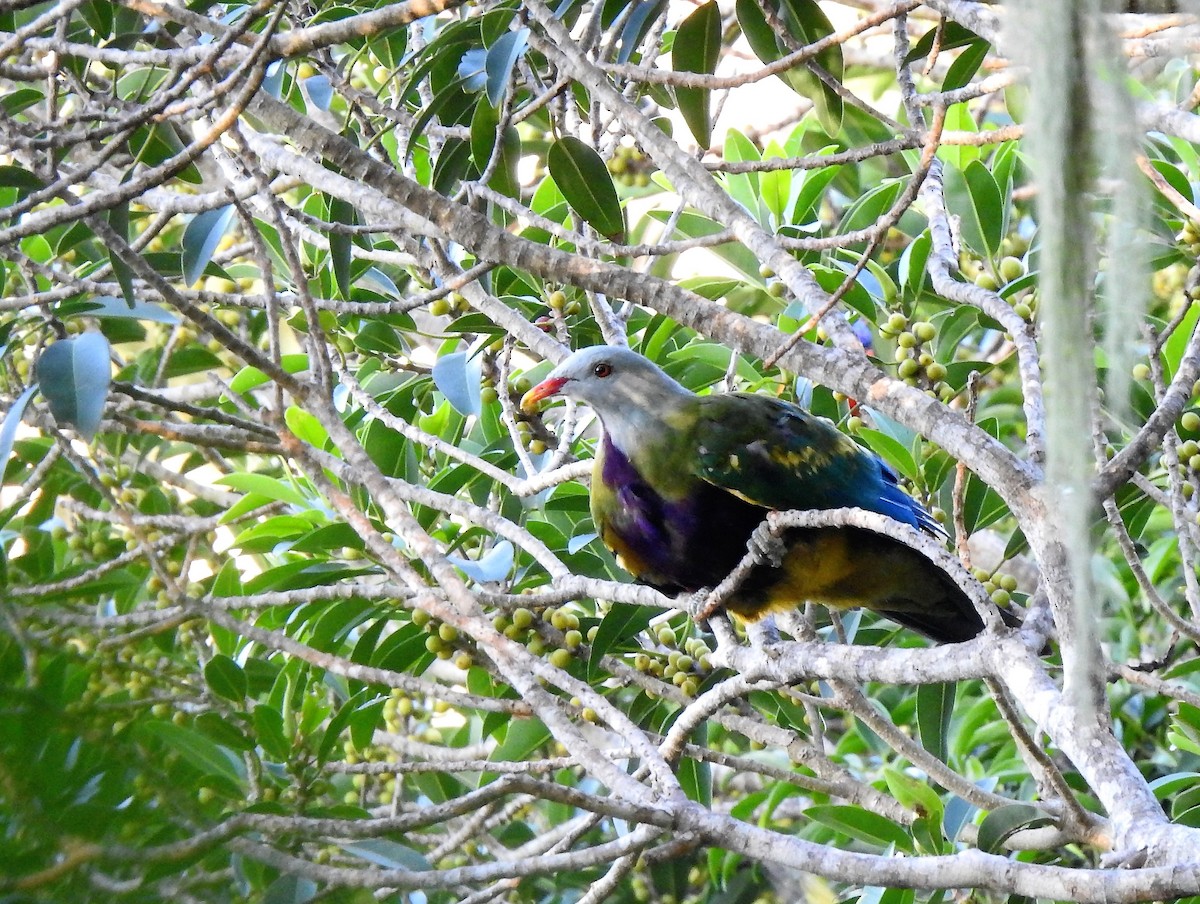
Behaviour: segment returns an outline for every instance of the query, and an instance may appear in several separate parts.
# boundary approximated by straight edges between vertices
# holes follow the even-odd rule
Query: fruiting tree
[[[948,891],[1111,902],[1200,896],[1200,736],[1198,535],[1200,322],[1195,264],[1200,231],[1195,17],[1111,13],[1095,0],[991,6],[956,0],[604,0],[304,4],[65,0],[0,4],[0,810],[4,900],[642,901],[944,900]],[[575,346],[624,341],[695,391],[754,390],[802,403],[884,458],[954,537],[944,557],[968,593],[1022,610],[1025,627],[937,648],[873,615],[809,607],[777,618],[778,637],[724,619],[695,620],[708,598],[672,598],[630,582],[593,533],[585,487],[597,429],[584,408],[521,413],[520,394]]]

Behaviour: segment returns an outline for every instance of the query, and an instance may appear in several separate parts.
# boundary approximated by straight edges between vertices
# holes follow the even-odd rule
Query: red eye
[[[596,364],[593,370],[594,375],[599,378],[605,378],[611,375],[613,371],[611,364],[604,362]]]

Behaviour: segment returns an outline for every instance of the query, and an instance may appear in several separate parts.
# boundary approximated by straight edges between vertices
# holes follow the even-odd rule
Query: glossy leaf
[[[912,47],[903,60],[907,65],[927,56],[936,44],[941,51],[950,50],[978,41],[978,35],[953,20],[943,18],[937,27],[929,29]]]
[[[902,851],[913,851],[912,836],[905,827],[885,817],[856,806],[844,805],[817,805],[808,807],[804,811],[804,815],[809,818],[852,838],[882,848],[893,846]]]
[[[330,257],[335,285],[341,298],[350,299],[352,286],[351,268],[353,249],[353,237],[348,231],[330,230],[328,238]],[[330,199],[329,208],[330,223],[345,226],[354,226],[358,223],[357,213],[352,203],[341,198],[335,197]]]
[[[480,559],[468,559],[458,556],[447,556],[448,560],[476,582],[485,583],[500,581],[508,575],[512,568],[514,560],[514,549],[510,541],[500,541]]]
[[[32,384],[24,389],[22,393],[15,399],[0,421],[0,477],[4,475],[13,447],[17,431],[28,403],[38,388],[36,384]]]
[[[219,208],[203,212],[194,216],[185,229],[182,240],[182,255],[184,282],[191,287],[200,279],[233,219],[235,209],[231,204]]]
[[[960,217],[963,239],[974,250],[993,259],[997,257],[1003,236],[1004,216],[1004,204],[999,187],[991,173],[983,164],[976,160],[967,164],[963,172],[947,167],[945,171],[945,183],[948,208]]]
[[[464,416],[477,415],[481,409],[480,383],[481,379],[478,362],[470,357],[466,352],[456,352],[440,357],[434,365],[432,371],[433,380],[438,389],[458,412]]]
[[[677,72],[710,75],[714,73],[720,57],[721,37],[721,12],[715,0],[710,0],[695,10],[679,25],[672,50],[672,67]],[[679,111],[700,148],[707,148],[711,143],[712,126],[710,104],[711,89],[679,86],[675,90]]]
[[[205,679],[211,690],[217,695],[236,702],[242,701],[247,693],[247,681],[244,672],[236,662],[226,655],[216,654],[204,667]]]
[[[109,258],[112,269],[122,289],[122,293],[129,308],[134,308],[137,302],[134,294],[133,273],[131,269],[120,256],[110,249]],[[108,224],[117,234],[121,239],[128,240],[129,216],[129,202],[122,202],[112,207],[108,213]],[[125,176],[126,180],[132,174],[132,170]]]
[[[547,157],[549,171],[572,210],[602,235],[616,241],[623,239],[625,229],[622,209],[611,177],[604,162],[591,146],[572,136],[565,136],[550,146]]]
[[[59,424],[72,427],[87,440],[91,440],[100,426],[111,380],[110,348],[107,340],[100,332],[87,332],[75,338],[60,340],[47,348],[37,362],[36,373],[42,394],[46,399],[52,413]]]
[[[917,690],[917,718],[920,740],[925,749],[942,761],[946,761],[949,729],[958,685],[954,682],[939,682],[919,686]]]
[[[514,68],[527,51],[529,32],[529,28],[521,28],[502,35],[487,51],[485,65],[487,98],[492,107],[499,107],[509,86]]]
[[[1001,853],[1006,840],[1019,830],[1052,824],[1053,820],[1042,810],[1027,804],[1015,804],[1001,807],[988,813],[980,825],[978,831],[977,846],[986,853]]]

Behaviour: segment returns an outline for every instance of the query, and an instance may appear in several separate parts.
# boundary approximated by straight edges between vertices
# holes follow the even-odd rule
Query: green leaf
[[[316,896],[318,888],[313,880],[290,873],[285,873],[277,878],[268,886],[263,894],[262,900],[263,904],[306,904]]]
[[[761,197],[763,203],[772,215],[776,224],[782,224],[785,210],[788,205],[791,196],[793,176],[790,170],[779,169],[765,172],[760,175]],[[786,156],[785,150],[772,140],[764,152],[763,159],[780,159]]]
[[[318,762],[325,762],[336,747],[342,733],[348,726],[352,718],[365,703],[369,704],[374,702],[375,693],[365,687],[348,700],[344,702],[330,720],[324,731],[317,755]]]
[[[480,173],[484,172],[494,152],[498,134],[500,139],[500,153],[489,180],[490,187],[510,197],[519,197],[521,188],[517,170],[522,151],[521,139],[516,128],[511,125],[500,131],[499,111],[487,102],[485,98],[480,98],[471,121],[470,138],[470,151],[476,170]]]
[[[1054,821],[1043,811],[1028,804],[1015,804],[1001,807],[988,813],[978,827],[977,846],[986,853],[1002,853],[1004,842],[1019,830],[1048,825]]]
[[[550,173],[572,210],[601,234],[615,241],[623,240],[625,233],[623,214],[613,181],[604,162],[593,148],[581,140],[572,136],[565,136],[551,145],[547,155],[547,163]]]
[[[99,332],[90,331],[71,339],[59,340],[47,348],[38,360],[35,370],[41,391],[58,423],[72,427],[89,442],[100,426],[111,380],[110,348],[107,339]]]
[[[291,747],[284,734],[283,718],[279,710],[269,705],[260,703],[254,707],[252,718],[258,743],[269,758],[278,762],[287,761]]]
[[[243,772],[242,764],[233,754],[197,732],[185,727],[177,726],[170,722],[155,720],[142,723],[138,730],[145,736],[180,754],[182,758],[204,775],[226,779],[240,786]]]
[[[109,259],[113,272],[117,279],[128,307],[132,309],[136,303],[133,285],[133,273],[131,269],[116,253],[109,249]],[[128,240],[129,215],[129,204],[127,200],[114,206],[109,210],[107,220],[109,225],[118,235],[121,239]],[[132,174],[132,168],[123,181],[127,180]]]
[[[940,824],[942,819],[943,809],[942,801],[934,789],[926,782],[920,781],[893,767],[886,767],[883,771],[884,778],[890,792],[902,806],[916,811],[918,815]]]
[[[341,845],[342,849],[352,855],[387,869],[391,869],[426,872],[434,869],[420,853],[409,847],[384,839],[369,839]]]
[[[609,611],[603,616],[591,645],[589,664],[589,676],[597,674],[600,661],[615,646],[635,636],[646,628],[659,611],[655,607],[633,605],[624,603],[614,603]]]
[[[135,300],[131,305],[123,299],[118,299],[112,296],[95,296],[91,298],[60,306],[57,312],[58,316],[64,319],[81,315],[89,317],[142,320],[175,325],[180,322],[180,318],[172,312],[149,302]]]
[[[998,256],[1004,228],[1004,200],[994,177],[987,167],[976,159],[967,164],[963,172],[948,166],[945,171],[945,187],[948,208],[960,217],[963,239],[973,250],[994,260]]]
[[[804,63],[777,75],[793,90],[812,100],[822,127],[831,137],[840,130],[845,106],[839,93],[828,86]],[[833,33],[833,27],[815,0],[763,0],[781,21],[794,42],[801,45],[811,44]],[[764,63],[770,63],[785,55],[787,47],[765,16],[757,0],[737,0],[736,13],[742,31],[756,56]],[[844,64],[840,45],[834,45],[817,55],[814,61],[838,82],[842,81]]]
[[[939,26],[942,30],[939,48],[943,51],[957,48],[978,41],[978,35],[954,21],[947,19],[942,19]],[[926,56],[931,52],[938,37],[938,27],[929,30],[916,42],[903,61],[907,64]]]
[[[330,257],[334,281],[339,297],[346,300],[350,300],[352,284],[351,271],[353,237],[348,231],[330,230],[328,237]],[[358,221],[356,209],[353,204],[340,198],[332,197],[329,204],[329,215],[331,223],[346,226],[355,226]]]
[[[486,81],[486,95],[491,107],[499,107],[509,86],[513,69],[527,51],[529,28],[521,28],[514,31],[505,32],[488,50],[485,63]]]
[[[957,689],[957,682],[941,682],[921,685],[917,688],[917,721],[921,745],[940,760],[945,761],[947,757],[947,744],[950,721]]]
[[[682,756],[677,767],[677,772],[681,787],[688,798],[707,807],[711,805],[712,797],[712,780],[711,767],[709,763],[686,756]]]
[[[288,482],[265,474],[245,472],[225,475],[214,482],[245,493],[259,494],[273,500],[285,502],[304,509],[312,508],[312,501]]]
[[[635,53],[655,20],[661,15],[667,6],[667,0],[637,0],[633,5],[633,11],[627,18],[621,33],[620,46],[617,57],[617,63],[628,63]]]
[[[715,0],[710,0],[689,15],[679,26],[672,49],[672,64],[674,71],[710,75],[714,73],[720,57],[721,41],[721,13]],[[700,148],[706,149],[711,145],[712,127],[710,104],[710,89],[704,88],[676,87],[675,92],[679,110]]]
[[[182,261],[184,281],[186,285],[193,286],[203,274],[232,220],[235,211],[233,205],[227,205],[220,208],[203,212],[194,216],[185,229],[182,239]]]
[[[270,378],[262,371],[252,366],[247,366],[238,372],[229,383],[231,391],[241,394],[269,382]],[[284,371],[290,374],[301,372],[308,369],[308,356],[304,354],[289,354],[281,356],[279,364]]]
[[[522,761],[552,738],[550,731],[540,720],[529,718],[527,719],[514,719],[508,723],[503,742],[498,745],[489,757],[490,761]]]
[[[246,696],[248,685],[245,673],[233,659],[223,654],[216,654],[204,667],[205,680],[211,690],[220,697],[236,702],[241,702]]]
[[[947,71],[942,87],[942,91],[950,91],[967,85],[981,66],[991,48],[990,43],[984,40],[977,40],[971,42],[961,54],[956,58]]]
[[[25,408],[38,387],[35,383],[26,388],[5,413],[3,418],[0,422],[0,479],[5,473],[15,440],[17,430],[21,422]]]
[[[805,816],[840,833],[878,847],[894,846],[899,850],[910,852],[914,849],[910,832],[903,826],[885,817],[856,806],[846,805],[816,805],[803,810]]]
[[[481,376],[479,363],[465,352],[456,352],[439,357],[432,368],[432,378],[437,388],[457,411],[464,416],[479,415],[481,408]]]

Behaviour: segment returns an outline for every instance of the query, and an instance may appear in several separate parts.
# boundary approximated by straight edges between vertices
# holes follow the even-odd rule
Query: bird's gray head
[[[649,360],[627,348],[614,346],[593,346],[576,351],[560,364],[539,384],[526,393],[521,404],[524,411],[533,411],[541,400],[558,394],[580,401],[594,410],[606,424],[625,418],[632,418],[670,408],[682,401],[693,399],[694,395],[670,377]]]

